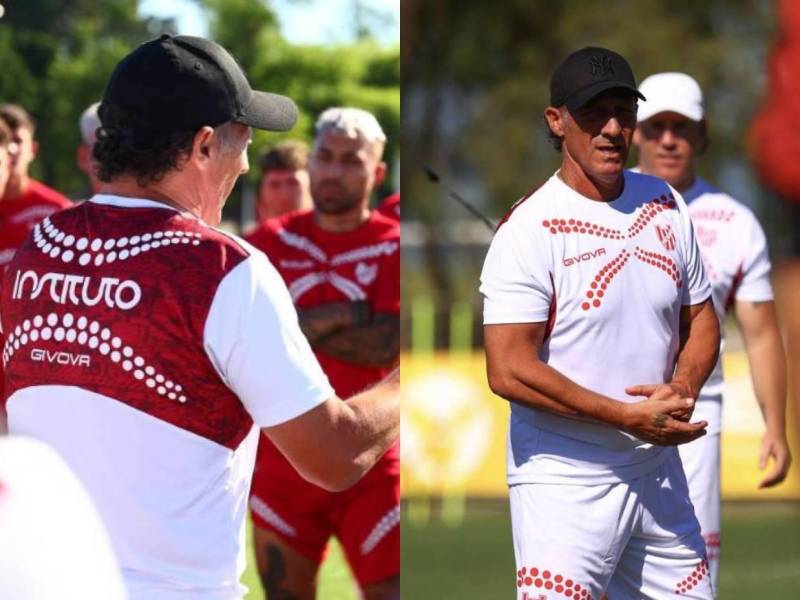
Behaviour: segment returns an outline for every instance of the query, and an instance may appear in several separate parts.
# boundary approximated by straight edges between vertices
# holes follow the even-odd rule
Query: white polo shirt
[[[581,386],[623,402],[639,401],[625,393],[626,386],[668,382],[673,374],[679,342],[679,320],[681,308],[708,300],[710,292],[687,209],[680,195],[662,180],[626,171],[623,193],[616,200],[604,203],[583,197],[554,175],[534,193],[518,202],[499,227],[488,252],[481,277],[481,292],[484,297],[484,324],[549,322],[548,332],[540,354],[542,360]],[[508,484],[539,482],[568,483],[606,483],[628,480],[653,469],[669,456],[672,449],[654,446],[603,423],[581,421],[512,403],[509,439]]]

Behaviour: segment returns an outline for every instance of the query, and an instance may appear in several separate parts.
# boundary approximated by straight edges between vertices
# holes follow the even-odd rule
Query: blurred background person
[[[696,163],[709,143],[703,95],[698,83],[686,73],[664,72],[643,79],[639,89],[646,99],[640,103],[634,140],[638,150],[638,171],[662,178],[681,193],[687,204],[712,290],[716,313],[722,328],[727,311],[731,311],[741,331],[755,393],[766,427],[757,457],[759,469],[770,467],[758,487],[772,487],[784,481],[791,463],[791,455],[786,436],[786,362],[775,310],[767,242],[761,226],[751,210],[698,175]],[[720,445],[724,384],[721,357],[697,399],[693,419],[709,422],[708,435],[678,448],[689,483],[691,500],[701,525],[714,585],[717,590],[721,544]]]
[[[308,166],[314,209],[267,221],[247,240],[266,253],[286,282],[298,311],[301,327],[339,397],[347,398],[380,380],[397,360],[399,351],[399,224],[370,208],[370,197],[386,176],[387,167],[382,159],[387,137],[373,114],[357,108],[330,108],[321,114],[316,123],[316,135]],[[363,480],[344,493],[330,493],[303,480],[269,440],[261,439],[250,503],[254,524],[254,546],[259,570],[269,598],[295,598],[310,600],[316,597],[317,575],[332,535],[342,544],[348,562],[366,600],[397,600],[400,592],[399,521],[399,446],[393,446]]]
[[[263,153],[259,161],[261,176],[258,186],[258,194],[256,206],[256,219],[258,224],[269,218],[275,218],[294,211],[311,209],[312,204],[309,190],[308,169],[308,147],[304,142],[297,140],[287,140],[278,143]]]
[[[0,269],[4,267],[12,258],[16,249],[24,240],[35,225],[45,217],[63,208],[70,206],[71,202],[63,195],[30,176],[28,169],[40,150],[35,138],[35,123],[26,110],[19,105],[5,104],[0,107],[0,117],[11,131],[12,143],[10,147],[10,173],[3,196],[0,200]]]
[[[81,140],[76,150],[76,163],[79,169],[85,174],[89,184],[89,196],[98,193],[101,183],[97,175],[97,162],[94,158],[92,152],[97,139],[97,130],[101,125],[98,114],[99,102],[95,102],[85,109],[81,115],[79,121],[79,127],[81,136]]]

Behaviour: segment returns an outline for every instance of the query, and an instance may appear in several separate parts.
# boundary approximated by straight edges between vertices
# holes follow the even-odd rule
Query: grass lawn
[[[402,597],[411,600],[430,600],[448,598],[484,600],[511,599],[515,595],[513,554],[507,506],[505,501],[468,502],[466,518],[460,527],[448,527],[435,517],[425,526],[413,526],[404,505],[401,550],[402,564]],[[778,503],[727,502],[723,505],[722,555],[719,600],[774,600],[800,597],[800,503]]]

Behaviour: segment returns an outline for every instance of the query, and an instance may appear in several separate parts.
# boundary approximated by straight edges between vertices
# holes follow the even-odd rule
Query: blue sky
[[[284,36],[292,42],[299,44],[324,44],[351,41],[353,36],[352,17],[352,0],[273,0],[272,4],[278,14]],[[196,2],[189,0],[142,0],[140,6],[140,14],[164,17],[175,17],[178,27],[178,33],[190,35],[206,35],[208,31],[206,17]],[[382,44],[399,44],[400,0],[362,0],[365,4],[391,16],[390,22],[374,32]]]

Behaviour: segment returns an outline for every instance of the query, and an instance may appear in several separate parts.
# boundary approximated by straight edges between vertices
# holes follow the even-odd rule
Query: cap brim
[[[612,81],[601,81],[586,87],[571,95],[564,103],[569,110],[573,110],[583,106],[596,96],[605,91],[616,88],[627,90],[642,100],[647,99],[634,87],[624,83]]]
[[[241,116],[237,121],[258,129],[273,131],[289,131],[297,121],[298,111],[294,102],[288,97],[267,92],[253,91],[253,97]]]

